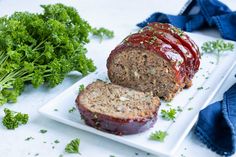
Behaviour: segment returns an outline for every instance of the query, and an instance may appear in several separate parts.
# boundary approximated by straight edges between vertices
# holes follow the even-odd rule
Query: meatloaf
[[[138,91],[132,89],[109,83],[107,83],[98,80],[87,86],[78,96],[76,100],[77,108],[79,109],[81,116],[85,121],[87,125],[94,127],[100,130],[115,134],[122,135],[133,134],[145,131],[146,130],[153,126],[157,119],[157,113],[160,103],[159,97],[155,97],[150,93],[146,93]]]
[[[142,29],[137,33],[132,34],[127,37],[112,51],[107,60],[108,75],[111,82],[122,86],[145,92],[151,92],[155,95],[167,101],[172,100],[175,95],[184,88],[189,88],[192,84],[192,79],[195,73],[198,71],[200,62],[200,54],[197,46],[189,37],[189,36],[179,29],[169,24],[152,23]]]

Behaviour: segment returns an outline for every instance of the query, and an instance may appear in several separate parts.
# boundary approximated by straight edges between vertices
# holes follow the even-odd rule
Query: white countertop
[[[38,113],[38,109],[48,101],[77,81],[80,77],[72,74],[65,79],[63,83],[53,89],[49,89],[45,87],[41,87],[33,90],[32,86],[27,86],[24,92],[19,98],[17,104],[6,104],[0,108],[0,117],[3,117],[3,109],[6,107],[18,111],[29,114],[30,119],[27,125],[21,126],[15,130],[6,130],[0,122],[0,157],[22,157],[38,155],[44,157],[57,157],[61,154],[73,157],[77,156],[86,157],[108,157],[113,154],[116,157],[155,157],[147,153],[96,135],[82,131],[46,118]],[[33,0],[35,1],[23,0],[19,1],[15,0],[0,0],[0,16],[8,15],[16,11],[26,11],[37,12],[41,11],[39,5],[51,3],[60,2],[77,8],[81,16],[89,22],[92,26],[101,27],[105,27],[115,31],[115,38],[121,40],[132,31],[136,29],[135,24],[143,20],[151,14],[156,11],[166,12],[174,14],[178,13],[186,0],[172,1],[174,0],[118,0],[72,0],[49,0]],[[197,157],[202,156],[212,157],[217,156],[197,140],[191,131],[180,147],[179,150],[175,156]],[[105,64],[104,58],[108,55],[110,50],[115,47],[109,40],[105,41],[100,44],[97,40],[92,39],[88,47],[88,56],[94,59],[96,65],[100,65]],[[64,148],[67,143],[77,137],[81,139],[80,151],[82,155],[72,155],[64,153]],[[235,68],[217,94],[212,102],[221,99],[223,94],[230,86],[236,82],[235,73],[236,75],[236,68]],[[206,30],[197,33],[209,34],[217,37],[220,35],[213,30]],[[232,9],[236,9],[236,3],[231,0],[224,0]],[[107,52],[100,52],[98,48],[106,46]],[[44,134],[38,133],[42,129],[46,129],[48,132]],[[24,141],[28,137],[32,137],[35,139],[28,141]],[[56,144],[53,142],[58,139],[60,143]],[[125,31],[127,27],[131,28],[129,32]]]

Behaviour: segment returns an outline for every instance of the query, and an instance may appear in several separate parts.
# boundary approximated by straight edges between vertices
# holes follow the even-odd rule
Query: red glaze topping
[[[177,39],[172,35],[169,33],[160,29],[158,30],[152,27],[149,26],[145,26],[140,32],[140,33],[149,35],[150,36],[155,36],[160,39],[166,43],[170,44],[173,48],[174,49],[183,57],[185,62],[186,68],[186,73],[188,78],[191,79],[194,75],[195,74],[194,69],[194,62],[195,60],[192,54],[187,47],[186,47]]]
[[[200,54],[198,46],[195,44],[193,40],[190,39],[188,35],[179,29],[169,24],[158,23],[154,22],[155,23],[150,23],[148,26],[152,27],[157,30],[161,30],[169,33],[179,40],[182,44],[183,45],[189,49],[193,56],[195,60],[194,65],[194,72],[195,74],[198,70],[200,65]]]
[[[125,39],[123,41],[115,50],[112,51],[117,52],[124,48],[131,47],[139,47],[150,51],[155,52],[166,60],[171,63],[176,72],[177,81],[180,83],[184,82],[184,79],[186,75],[186,71],[184,59],[177,51],[172,48],[172,46],[164,42],[155,36],[150,36],[146,34],[138,33],[136,33],[129,36]]]

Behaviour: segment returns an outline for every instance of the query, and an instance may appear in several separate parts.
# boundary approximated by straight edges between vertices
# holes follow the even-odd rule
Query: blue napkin
[[[204,28],[215,27],[219,30],[221,35],[223,38],[236,41],[236,12],[232,12],[226,5],[221,2],[217,0],[192,0],[192,1],[181,15],[171,15],[158,12],[154,13],[147,19],[143,22],[137,24],[137,26],[142,27],[146,26],[149,23],[153,22],[170,23],[175,26],[180,28],[183,30],[191,32],[197,30]]]
[[[230,156],[234,154],[235,153],[236,141],[236,88],[236,84],[234,84],[229,90],[224,93],[224,96],[222,101],[216,102],[210,105],[204,109],[200,112],[198,121],[195,128],[194,132],[204,144],[206,144],[208,148],[223,156]]]

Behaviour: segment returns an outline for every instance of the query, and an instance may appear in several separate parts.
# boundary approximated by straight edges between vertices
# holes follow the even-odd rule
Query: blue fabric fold
[[[197,30],[199,30],[203,28],[211,28],[209,27],[217,28],[223,38],[236,41],[236,33],[232,33],[232,32],[236,32],[236,12],[234,12],[227,6],[221,2],[217,0],[193,0],[189,5],[185,11],[180,15],[174,15],[166,14],[158,12],[154,13],[148,18],[144,21],[136,25],[143,28],[145,26],[152,22],[170,23],[175,26],[182,29],[183,30],[191,32]],[[193,10],[199,10],[194,14],[192,14]]]
[[[230,156],[234,154],[235,153],[236,145],[236,132],[235,134],[236,128],[236,84],[234,84],[229,90],[224,93],[224,96],[222,101],[215,102],[204,109],[199,113],[199,116],[194,132],[204,144],[213,151],[223,156]]]

